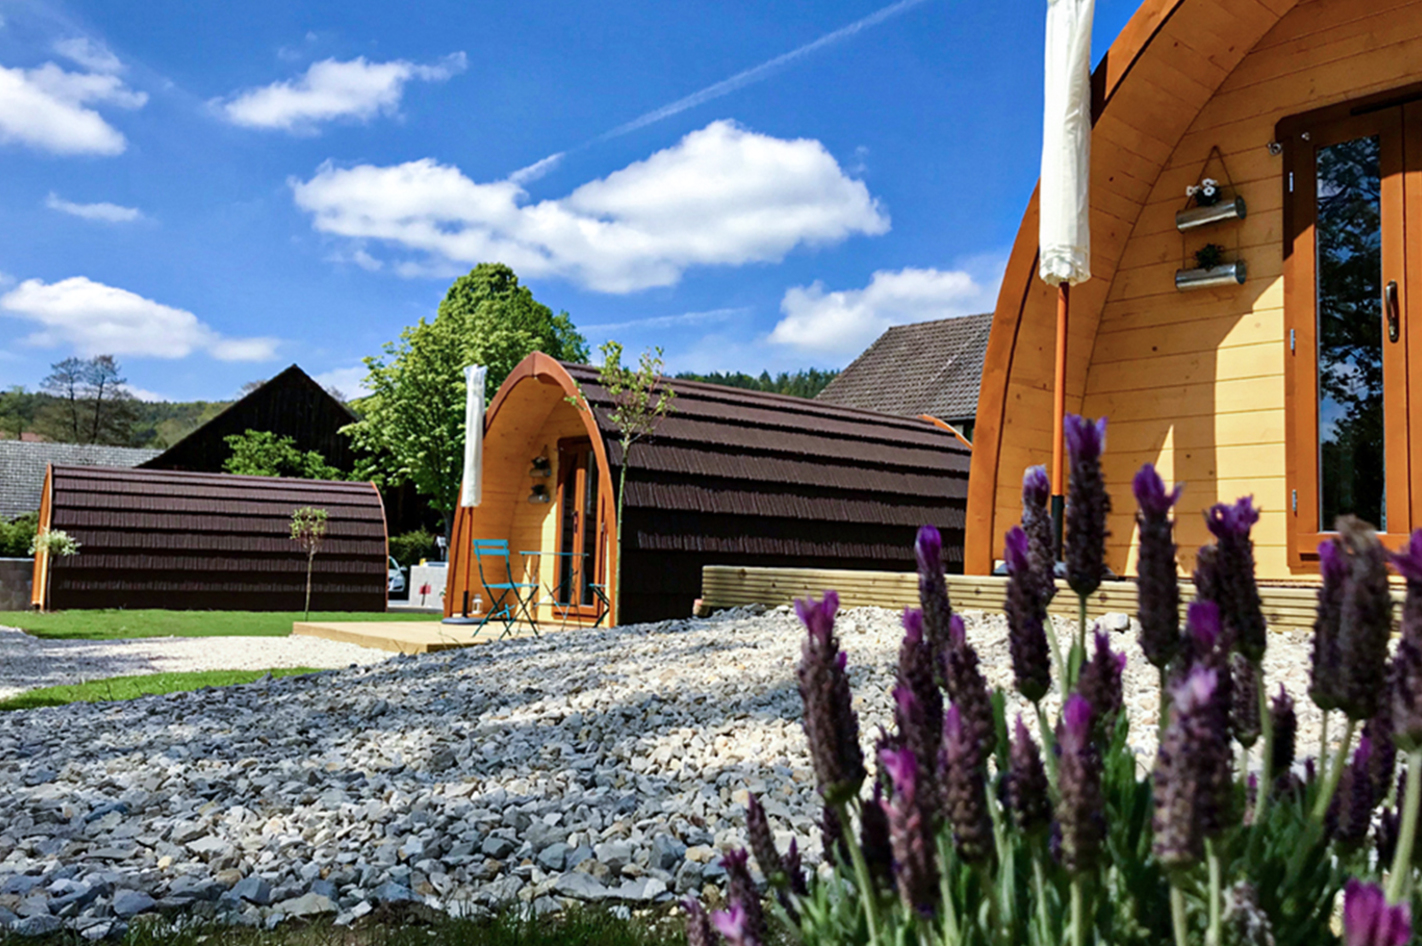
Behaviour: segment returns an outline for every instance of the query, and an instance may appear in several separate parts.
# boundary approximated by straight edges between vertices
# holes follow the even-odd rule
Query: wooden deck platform
[[[420,654],[491,643],[499,638],[503,626],[492,624],[482,629],[475,638],[475,625],[446,625],[436,620],[421,621],[363,622],[297,622],[293,624],[293,635],[311,636],[404,654]],[[522,624],[515,627],[513,637],[532,636],[531,627]],[[541,627],[542,633],[557,633],[557,625]]]
[[[698,613],[705,614],[718,609],[749,604],[777,606],[833,588],[838,593],[843,607],[876,606],[897,609],[919,605],[916,573],[723,566],[704,567],[702,599]],[[1270,627],[1277,630],[1312,629],[1318,587],[1300,583],[1291,587],[1260,587],[1264,613]],[[1001,577],[947,576],[949,595],[956,610],[1002,611],[1008,579]],[[1130,580],[1104,582],[1088,601],[1088,617],[1095,619],[1113,611],[1134,615],[1137,609],[1135,582]],[[1049,609],[1052,613],[1075,617],[1078,600],[1062,580],[1058,580],[1058,592]],[[1194,597],[1193,581],[1181,581],[1181,600],[1185,603]],[[1393,595],[1401,607],[1402,589],[1396,588]]]

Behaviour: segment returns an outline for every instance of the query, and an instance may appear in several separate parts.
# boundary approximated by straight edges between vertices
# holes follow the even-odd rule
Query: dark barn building
[[[614,616],[620,624],[688,615],[700,594],[702,567],[709,564],[913,571],[915,530],[927,522],[942,529],[947,570],[961,572],[969,451],[954,435],[927,421],[835,406],[811,400],[677,380],[675,408],[650,437],[634,444],[628,469],[623,526],[622,613]],[[582,616],[595,617],[600,609],[587,583],[612,587],[616,574],[615,495],[622,459],[618,432],[607,416],[612,401],[597,380],[597,370],[533,354],[518,366],[503,385],[487,411],[482,504],[459,512],[454,530],[447,609],[459,611],[465,591],[485,596],[470,546],[474,539],[507,539],[515,572],[538,580],[548,599],[585,606]],[[592,410],[581,411],[566,400],[580,389]]]
[[[329,513],[328,534],[313,563],[312,610],[383,611],[386,606],[387,565],[385,524],[379,495],[372,484],[113,468],[51,466],[46,478],[40,512],[40,529],[61,529],[80,542],[79,554],[50,562],[42,555],[35,560],[33,604],[44,607],[46,576],[51,568],[48,608],[57,609],[126,608],[217,610],[299,611],[304,606],[306,555],[289,536],[292,510],[311,505]]]
[[[339,429],[359,419],[353,411],[293,364],[221,412],[159,455],[139,465],[144,469],[220,473],[232,452],[224,438],[254,430],[291,438],[299,451],[318,451],[330,465],[350,474],[358,461],[349,439]],[[411,485],[384,489],[383,497],[392,535],[427,526],[436,520]]]

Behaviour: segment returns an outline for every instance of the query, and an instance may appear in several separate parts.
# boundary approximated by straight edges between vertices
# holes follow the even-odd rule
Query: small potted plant
[[[1187,186],[1186,191],[1187,197],[1192,199],[1197,206],[1205,207],[1214,206],[1221,198],[1219,182],[1212,178],[1203,178],[1199,183]]]
[[[1226,262],[1225,257],[1225,248],[1219,244],[1209,242],[1193,253],[1195,267],[1177,270],[1175,280],[1177,291],[1219,287],[1242,284],[1248,276],[1244,261]]]
[[[1194,258],[1198,268],[1206,270],[1213,269],[1223,264],[1225,250],[1220,244],[1208,243],[1195,252]]]

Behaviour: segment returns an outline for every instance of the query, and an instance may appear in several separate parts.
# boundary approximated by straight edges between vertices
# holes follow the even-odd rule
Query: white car
[[[389,557],[388,586],[388,595],[403,597],[406,592],[406,579],[404,571],[393,557]]]

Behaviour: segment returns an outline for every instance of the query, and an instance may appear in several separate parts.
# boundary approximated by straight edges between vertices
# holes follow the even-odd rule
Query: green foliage
[[[68,557],[78,554],[81,544],[63,530],[48,529],[36,533],[31,542],[29,549],[29,554],[33,555],[42,553],[52,557]]]
[[[26,557],[33,554],[30,550],[37,531],[38,523],[38,512],[31,512],[15,518],[7,522],[0,520],[0,557]]]
[[[129,445],[132,441],[136,402],[128,391],[121,367],[111,355],[101,355],[86,359],[71,357],[51,365],[51,372],[41,383],[41,388],[52,397],[36,412],[35,424],[48,438],[71,443],[117,445]]]
[[[434,557],[438,551],[435,535],[422,528],[417,530],[389,538],[389,553],[400,564],[406,566],[417,564],[422,558],[427,559]]]
[[[43,613],[31,611],[0,611],[0,625],[19,628],[32,636],[43,639],[94,640],[136,639],[154,637],[289,636],[294,622],[303,619],[302,612],[260,611],[214,611],[143,609],[94,609]],[[311,612],[310,618],[322,622],[366,622],[439,620],[424,615],[392,612],[319,612]]]
[[[839,370],[823,370],[812,368],[791,373],[781,372],[773,377],[767,370],[756,376],[739,372],[699,374],[691,372],[681,372],[674,377],[679,380],[689,380],[715,384],[749,390],[788,395],[806,398],[814,398],[839,374]]]
[[[96,680],[74,685],[63,685],[29,690],[0,701],[0,712],[63,705],[76,702],[98,702],[132,700],[145,696],[191,691],[206,687],[228,686],[253,683],[268,673],[276,678],[320,672],[313,668],[276,668],[269,670],[179,672],[124,676]]]
[[[24,433],[34,431],[37,418],[47,396],[42,394],[27,392],[23,386],[15,385],[0,394],[0,437],[11,439],[20,439]]]
[[[279,437],[268,431],[248,430],[239,435],[230,435],[223,438],[233,453],[224,461],[223,470],[231,474],[328,480],[346,480],[346,473],[328,464],[320,452],[314,450],[303,452],[297,449],[293,438],[285,436]]]
[[[383,356],[363,359],[368,371],[364,386],[372,393],[353,405],[362,419],[342,429],[352,437],[355,447],[366,455],[360,475],[393,486],[409,482],[443,515],[447,533],[458,501],[463,469],[465,393],[464,366],[486,365],[486,398],[490,398],[515,366],[530,353],[539,350],[561,360],[586,361],[587,345],[565,312],[557,315],[536,301],[507,265],[482,264],[452,284],[432,323],[422,320],[402,332],[399,341],[384,345]]]

